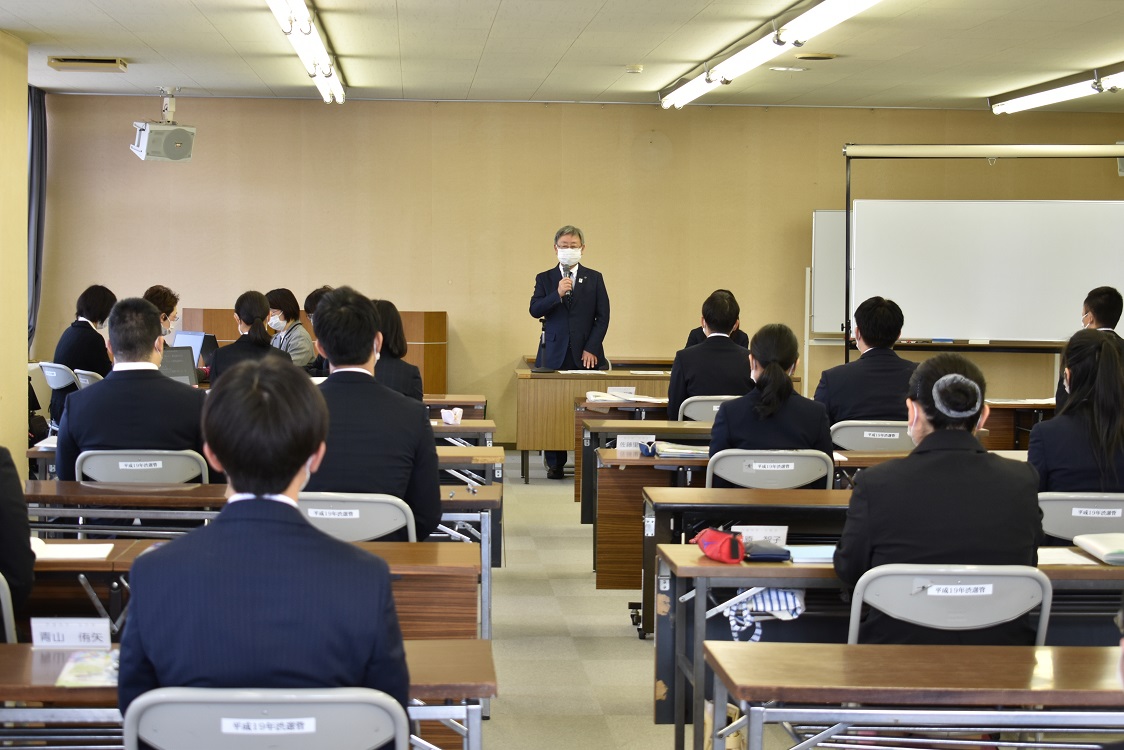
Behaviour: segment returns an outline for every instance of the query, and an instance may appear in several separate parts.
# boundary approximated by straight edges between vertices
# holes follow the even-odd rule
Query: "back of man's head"
[[[861,303],[855,312],[855,323],[863,340],[868,346],[881,348],[892,347],[900,336],[904,320],[904,316],[899,306],[891,300],[876,296],[868,299]]]
[[[113,307],[108,317],[109,333],[109,345],[116,362],[140,362],[149,361],[153,358],[156,339],[161,337],[161,313],[153,304],[141,298],[128,298],[118,301]]]
[[[218,459],[234,491],[259,495],[281,493],[326,439],[329,421],[327,407],[321,394],[304,371],[279,358],[266,357],[259,360],[244,361],[225,372],[208,394],[202,414],[202,428],[206,444]]]
[[[1124,303],[1120,292],[1113,287],[1103,286],[1091,290],[1084,301],[1084,305],[1091,314],[1095,320],[1097,327],[1114,329],[1120,320]]]
[[[373,355],[375,338],[379,332],[380,322],[376,308],[370,300],[350,287],[343,286],[326,293],[318,303],[313,322],[314,332],[332,367],[359,366],[366,364]]]
[[[728,334],[732,331],[740,316],[740,308],[734,296],[729,290],[720,289],[713,292],[704,302],[702,306],[702,317],[711,333],[717,333]]]

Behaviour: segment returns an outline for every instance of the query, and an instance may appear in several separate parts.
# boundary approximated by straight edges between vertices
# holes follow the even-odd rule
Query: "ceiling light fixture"
[[[345,100],[344,86],[341,73],[316,24],[312,13],[303,0],[267,0],[270,8],[281,28],[289,40],[325,103],[337,102],[342,104]]]
[[[995,115],[1013,113],[1106,92],[1115,92],[1124,86],[1124,63],[1118,63],[1113,65],[1099,68],[988,98],[988,103]]]
[[[728,84],[738,76],[768,62],[788,50],[800,47],[817,35],[870,8],[882,0],[823,0],[819,4],[778,28],[775,19],[768,24],[774,32],[758,39],[731,56],[712,66],[707,62],[702,73],[660,98],[663,109],[674,107],[678,109],[722,84]],[[762,26],[755,33],[761,32]]]

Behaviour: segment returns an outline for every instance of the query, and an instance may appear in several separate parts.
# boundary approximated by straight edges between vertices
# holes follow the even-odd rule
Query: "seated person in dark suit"
[[[0,570],[10,589],[13,607],[17,612],[21,610],[32,588],[35,556],[31,549],[28,509],[23,490],[23,486],[8,448],[0,447]]]
[[[716,290],[704,302],[702,308],[702,328],[707,334],[702,343],[677,351],[672,368],[668,391],[668,420],[679,420],[680,405],[688,398],[694,396],[729,395],[740,396],[752,390],[754,385],[749,366],[748,349],[733,342],[731,336],[738,323],[740,309],[734,296],[727,290]]]
[[[403,360],[408,348],[400,313],[391,300],[372,300],[379,314],[382,337],[382,346],[376,357],[375,374],[376,381],[395,391],[418,401],[423,401],[423,388],[421,375],[418,367]]]
[[[1114,331],[1124,310],[1124,299],[1118,290],[1107,285],[1091,290],[1084,301],[1080,320],[1082,329],[1092,329],[1107,332],[1124,354],[1124,342]],[[1065,374],[1063,366],[1056,389],[1055,406],[1056,412],[1060,412],[1065,405],[1068,398],[1068,392],[1065,386]]]
[[[917,447],[910,455],[858,472],[843,532],[833,560],[838,578],[853,586],[868,569],[891,563],[998,565],[1037,565],[1037,547],[1042,535],[1042,515],[1037,502],[1037,473],[1028,464],[987,453],[973,434],[988,418],[983,375],[975,365],[959,354],[941,354],[920,364],[911,379],[908,412],[910,434]],[[1034,633],[1026,618],[983,629],[962,631],[941,630],[910,624],[872,609],[861,623],[860,640],[865,643],[1028,645],[1034,643]]]
[[[127,449],[202,450],[203,439],[200,424],[205,392],[175,381],[159,372],[164,340],[161,334],[161,313],[150,303],[137,297],[118,301],[109,316],[109,345],[115,361],[114,368],[104,379],[67,397],[58,436],[56,462],[58,477],[62,480],[75,480],[75,460],[85,450]],[[221,475],[212,475],[212,481],[221,481]]]
[[[311,527],[295,505],[301,488],[322,463],[329,420],[324,401],[306,375],[290,364],[272,358],[240,363],[226,373],[210,393],[204,413],[205,453],[214,470],[228,473],[232,496],[214,521],[137,558],[130,571],[130,612],[121,642],[118,698],[123,714],[141,693],[163,686],[238,688],[367,687],[382,690],[406,706],[409,678],[387,564],[382,559]]]
[[[271,336],[263,322],[269,317],[269,304],[264,294],[254,291],[247,291],[237,298],[234,309],[234,315],[240,335],[239,339],[216,350],[212,356],[210,368],[210,379],[213,384],[220,375],[242,361],[272,357],[291,362],[285,353],[271,345]]]
[[[729,334],[730,339],[736,344],[748,350],[749,340],[748,334],[741,330],[740,321],[735,323],[734,327]],[[683,348],[688,348],[704,342],[709,337],[703,327],[701,326],[692,329]]]
[[[861,355],[857,360],[825,370],[813,397],[826,407],[831,425],[846,420],[880,420],[903,421],[906,417],[905,401],[910,377],[918,364],[900,357],[891,349],[900,335],[905,318],[898,304],[881,297],[872,297],[859,305],[855,312],[854,338]]]
[[[749,352],[751,372],[756,386],[746,395],[723,403],[719,408],[712,430],[710,456],[729,448],[760,450],[793,449],[816,449],[831,455],[832,447],[826,413],[822,405],[795,393],[791,378],[797,364],[799,347],[795,334],[785,324],[769,324],[758,330],[751,339]],[[717,477],[714,486],[730,486]],[[822,483],[818,482],[813,486],[822,487]]]
[[[326,401],[330,416],[327,450],[321,469],[310,481],[307,490],[361,493],[385,493],[403,500],[413,510],[417,539],[422,541],[436,528],[441,515],[437,458],[434,436],[426,406],[378,383],[374,377],[376,351],[381,344],[378,313],[371,301],[346,285],[327,293],[318,304],[315,319],[316,347],[330,362],[331,374],[319,387]],[[406,539],[404,529],[386,539]]]
[[[1118,337],[1111,331],[1081,330],[1070,339],[1064,353],[1064,387],[1069,396],[1061,410],[1051,419],[1036,424],[1031,432],[1028,459],[1038,472],[1040,491],[1124,492],[1124,360],[1121,356]]]
[[[314,325],[314,317],[317,305],[324,294],[332,290],[332,286],[324,285],[314,290],[307,295],[304,301],[304,310],[311,325]],[[317,353],[311,362],[304,368],[311,377],[326,377],[329,373],[329,366],[327,360],[321,355]]]
[[[106,341],[98,331],[103,328],[116,299],[112,291],[103,286],[93,285],[84,290],[77,300],[75,320],[63,333],[56,346],[52,362],[68,367],[72,370],[81,369],[95,372],[104,377],[110,372],[112,366],[107,349]],[[79,389],[73,384],[65,388],[52,390],[49,411],[50,417],[56,424],[61,420],[64,404],[68,395]]]

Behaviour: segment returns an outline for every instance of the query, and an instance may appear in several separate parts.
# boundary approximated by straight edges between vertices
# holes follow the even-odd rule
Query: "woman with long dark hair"
[[[423,390],[422,379],[418,367],[403,360],[408,347],[400,314],[394,303],[386,299],[372,300],[379,314],[382,343],[375,366],[375,377],[376,381],[395,391],[419,401],[423,401]]]
[[[285,357],[282,351],[271,346],[271,337],[264,322],[268,318],[270,306],[265,295],[255,291],[248,291],[239,296],[235,304],[234,314],[240,335],[239,339],[216,350],[212,358],[210,369],[210,380],[213,385],[222,373],[242,361],[260,359],[266,357]]]

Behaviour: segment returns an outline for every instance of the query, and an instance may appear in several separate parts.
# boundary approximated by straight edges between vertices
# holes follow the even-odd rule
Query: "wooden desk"
[[[586,468],[592,473],[595,469],[595,462],[584,451],[586,421],[593,419],[626,420],[666,419],[666,405],[642,402],[610,402],[590,401],[583,396],[574,398],[574,458],[575,466],[574,501],[580,503],[584,489],[583,484],[588,476]],[[596,512],[590,513],[584,505],[582,511],[582,523],[592,523]],[[528,468],[525,462],[521,469],[525,484],[529,481]]]
[[[662,398],[666,398],[669,379],[669,368],[653,371],[649,374],[633,374],[630,370],[593,371],[589,374],[571,374],[559,372],[534,373],[529,369],[515,369],[517,392],[517,421],[516,449],[522,452],[521,461],[523,478],[529,481],[529,450],[548,450],[568,451],[574,448],[573,404],[576,398],[584,399],[588,391],[605,391],[612,386],[634,386],[638,394]]]
[[[467,731],[465,748],[481,748],[481,701],[497,695],[497,683],[490,641],[471,639],[438,639],[434,640],[406,640],[404,644],[410,677],[409,698],[432,704],[407,708],[411,720],[451,719],[465,723]],[[44,707],[0,707],[0,721],[18,724],[56,724],[67,722],[108,725],[110,732],[121,733],[121,715],[117,708],[116,686],[73,688],[56,687],[55,680],[72,652],[65,650],[34,649],[28,644],[1,644],[0,649],[0,701],[42,702]],[[23,727],[8,726],[0,731],[0,739],[12,740],[22,736]],[[423,726],[422,737],[430,736]],[[36,739],[43,740],[42,734],[35,734]],[[456,705],[466,700],[469,705]]]
[[[641,637],[654,632],[656,546],[662,544],[684,544],[690,537],[684,520],[689,515],[710,519],[715,523],[734,520],[742,524],[789,526],[788,539],[789,543],[836,543],[844,524],[852,490],[808,490],[804,489],[770,490],[740,488],[670,487],[645,487],[642,491],[644,506],[644,533],[642,561],[642,579],[643,583]]]
[[[491,446],[440,446],[436,448],[438,459],[438,466],[440,470],[452,473],[460,479],[467,475],[475,478],[482,484],[502,483],[503,479],[504,452],[502,448]]]
[[[657,440],[679,441],[686,440],[699,440],[709,443],[712,424],[698,421],[671,421],[660,419],[591,419],[589,414],[575,412],[576,422],[580,422],[580,440],[575,448],[576,465],[575,478],[575,491],[581,504],[581,523],[594,523],[597,513],[597,483],[595,471],[584,472],[584,467],[596,468],[595,451],[606,446],[607,442],[623,435],[654,434]]]
[[[1029,432],[1035,423],[1052,417],[1055,409],[1054,398],[1047,399],[1022,399],[988,400],[990,415],[986,423],[988,435],[980,439],[987,450],[1004,449],[1025,450],[1029,443]]]
[[[28,603],[28,611],[37,616],[44,614],[58,616],[100,616],[109,618],[113,632],[119,630],[124,603],[124,589],[117,572],[121,560],[136,542],[131,539],[88,541],[79,540],[50,540],[49,545],[72,545],[109,544],[113,548],[104,559],[85,559],[51,560],[37,558],[34,565],[35,581]]]
[[[462,419],[461,424],[446,424],[439,418],[430,420],[435,437],[439,440],[443,440],[453,445],[469,446],[469,440],[475,440],[479,446],[489,447],[493,446],[493,438],[496,428],[495,421],[484,419]]]
[[[831,564],[755,563],[723,564],[708,559],[693,545],[661,544],[656,547],[659,564],[656,606],[656,682],[662,689],[658,690],[655,710],[657,724],[675,720],[679,737],[685,715],[685,699],[679,695],[689,684],[697,687],[693,694],[693,716],[702,716],[704,674],[703,647],[707,623],[707,607],[694,606],[698,602],[707,602],[711,588],[773,587],[835,590],[843,587]],[[1047,639],[1050,644],[1057,643],[1058,629],[1055,625],[1080,614],[1102,617],[1111,643],[1119,637],[1110,621],[1119,604],[1119,592],[1124,589],[1124,568],[1098,564],[1089,565],[1041,565],[1040,569],[1050,578],[1054,591],[1054,607]],[[1082,556],[1092,560],[1080,550],[1074,550]],[[845,615],[841,624],[845,628]]]
[[[714,671],[714,705],[725,705],[727,693],[739,701],[749,720],[749,747],[762,748],[765,723],[813,724],[831,726],[819,740],[837,739],[855,723],[885,725],[883,732],[895,733],[894,726],[989,727],[1032,727],[1039,730],[1124,728],[1118,672],[1119,647],[1017,647],[740,643],[707,641],[704,645],[705,662]],[[701,720],[695,726],[695,747],[701,747]],[[777,704],[820,704],[792,709]],[[726,741],[718,737],[713,748],[723,750]],[[1067,709],[1062,713],[1041,709]]]
[[[851,451],[840,450],[834,452],[833,458],[836,468],[841,470],[868,468],[885,462],[907,456],[909,452],[889,452]]]
[[[451,409],[457,407],[463,410],[462,419],[484,419],[486,415],[487,400],[485,395],[469,394],[424,393],[423,402],[429,409],[430,419],[441,420],[440,409]]]

